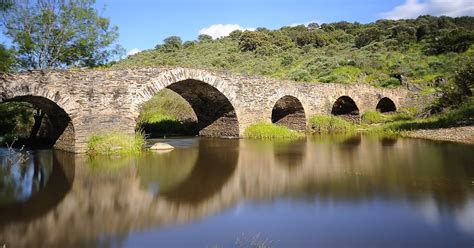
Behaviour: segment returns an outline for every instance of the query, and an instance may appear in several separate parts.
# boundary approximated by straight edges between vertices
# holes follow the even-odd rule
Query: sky
[[[315,22],[320,23],[339,21],[357,21],[363,23],[368,23],[380,19],[391,19],[414,18],[423,14],[457,16],[467,15],[474,16],[474,0],[313,0],[204,0],[198,1],[194,0],[96,0],[96,7],[103,16],[110,18],[112,24],[118,26],[120,35],[118,43],[126,49],[128,54],[132,54],[142,50],[149,49],[162,42],[164,38],[174,35],[180,36],[183,40],[195,40],[199,34],[209,34],[215,38],[224,36],[236,29],[249,30],[260,27],[275,29],[286,26]],[[5,41],[4,36],[0,41]]]

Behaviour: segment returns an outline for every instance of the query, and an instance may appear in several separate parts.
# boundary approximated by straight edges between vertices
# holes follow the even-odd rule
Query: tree
[[[474,31],[469,30],[462,28],[451,30],[450,31],[446,30],[442,32],[439,36],[433,37],[427,45],[426,53],[430,55],[436,55],[449,52],[453,52],[460,53],[464,52],[469,49],[469,48],[474,42]]]
[[[179,50],[182,46],[182,40],[180,37],[176,36],[171,36],[169,37],[168,37],[163,40],[164,44],[161,47],[167,51],[171,52],[174,51]]]
[[[382,37],[383,33],[382,32],[379,28],[375,27],[369,27],[362,30],[357,37],[355,43],[356,47],[359,48],[366,46],[375,41],[380,41]]]
[[[304,31],[299,33],[299,34],[296,38],[296,42],[298,46],[302,47],[306,45],[311,45],[315,47],[321,47],[325,45],[326,41],[325,37],[322,32],[312,31]]]
[[[201,42],[208,42],[213,40],[212,36],[204,34],[202,34],[198,36],[198,41]]]
[[[109,19],[100,16],[93,6],[96,0],[39,0],[35,1],[23,0],[4,0],[0,6],[2,24],[6,36],[10,38],[16,51],[17,61],[21,69],[35,69],[46,70],[54,68],[64,68],[72,66],[83,67],[91,67],[106,64],[112,56],[123,54],[123,49],[118,46],[110,48],[118,37],[118,28],[110,25]],[[34,128],[30,131],[30,139],[35,139],[45,113],[36,108]]]
[[[254,51],[259,47],[268,44],[268,38],[266,34],[255,31],[244,31],[240,37],[239,40],[239,46],[240,50],[244,52],[247,51]]]
[[[14,59],[13,52],[12,50],[8,49],[3,45],[0,44],[0,73],[4,72],[8,72],[12,67],[15,61]]]
[[[12,7],[13,5],[13,0],[0,0],[0,11],[4,11]]]
[[[2,15],[2,19],[5,35],[11,39],[17,51],[19,63],[23,69],[38,69],[63,68],[72,66],[85,67],[91,67],[106,64],[112,56],[120,55],[124,51],[118,46],[110,48],[118,37],[118,30],[116,26],[111,26],[108,18],[101,17],[93,7],[95,0],[39,0],[35,1],[21,0],[15,0]]]

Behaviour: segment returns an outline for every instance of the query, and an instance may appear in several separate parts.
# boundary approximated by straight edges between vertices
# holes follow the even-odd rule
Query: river
[[[151,141],[171,143],[177,149],[167,152],[145,152],[138,156],[126,157],[91,157],[50,150],[33,151],[23,156],[13,156],[5,149],[0,149],[0,246],[13,247],[474,247],[474,146],[443,142],[399,138],[393,139],[357,135],[355,136],[313,137],[296,141],[263,141],[236,139],[181,138]]]

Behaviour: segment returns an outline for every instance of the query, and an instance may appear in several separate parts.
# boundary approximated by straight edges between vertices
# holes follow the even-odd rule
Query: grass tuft
[[[262,122],[260,123],[254,124],[248,127],[244,132],[244,136],[248,138],[255,139],[295,139],[303,137],[304,135],[296,131],[294,131],[284,126],[277,125],[269,123]]]
[[[355,131],[355,125],[341,118],[335,116],[327,115],[315,115],[309,119],[309,127],[310,132],[315,133],[325,134],[332,133],[349,133]]]
[[[95,134],[90,137],[87,144],[88,148],[87,153],[91,155],[116,155],[137,154],[141,152],[142,148],[145,143],[145,136],[142,132],[138,132],[134,134],[126,134],[116,131],[104,134]]]
[[[382,123],[386,121],[386,117],[381,113],[378,111],[367,111],[363,113],[361,117],[362,121],[362,123],[367,124],[369,124]]]

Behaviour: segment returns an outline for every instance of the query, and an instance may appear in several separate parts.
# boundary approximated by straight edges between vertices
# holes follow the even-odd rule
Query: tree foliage
[[[0,73],[2,72],[6,72],[10,71],[13,66],[14,62],[15,62],[12,50],[8,49],[3,45],[0,44]]]
[[[244,31],[240,37],[239,40],[239,47],[242,52],[250,51],[254,51],[261,46],[269,44],[268,37],[266,33],[265,32],[249,31]]]
[[[20,66],[25,69],[37,69],[60,68],[73,66],[80,67],[91,67],[107,63],[110,58],[123,52],[119,46],[111,48],[118,36],[118,30],[116,26],[111,26],[108,18],[103,17],[92,7],[96,0],[39,0],[35,1],[21,0],[15,0],[9,8],[1,14],[5,33],[12,41],[17,52]]]

